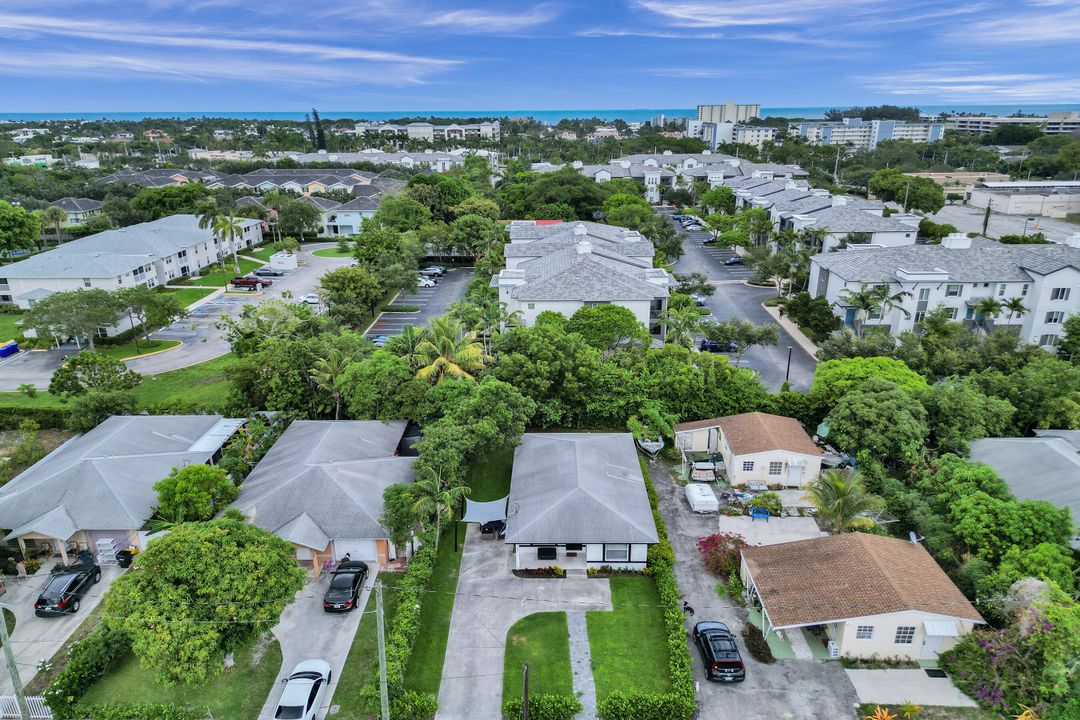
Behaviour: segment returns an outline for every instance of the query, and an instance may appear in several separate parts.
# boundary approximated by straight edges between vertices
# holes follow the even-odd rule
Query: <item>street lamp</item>
[[[1026,217],[1022,236],[1024,238],[1026,238],[1026,234],[1028,226],[1029,223],[1034,221],[1034,217],[1028,217],[1027,219]]]

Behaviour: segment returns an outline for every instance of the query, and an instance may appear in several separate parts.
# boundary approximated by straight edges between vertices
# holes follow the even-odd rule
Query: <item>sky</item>
[[[3,0],[0,4],[0,108],[13,112],[175,111],[396,110],[677,108],[730,100],[774,107],[894,104],[1017,104],[1080,102],[1080,0],[973,0],[953,4],[932,0],[512,0],[337,0],[301,3],[296,0]]]

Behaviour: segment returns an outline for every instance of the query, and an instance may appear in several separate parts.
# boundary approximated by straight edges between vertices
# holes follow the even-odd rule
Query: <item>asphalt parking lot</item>
[[[995,239],[1003,235],[1042,233],[1051,241],[1062,242],[1072,234],[1080,232],[1080,224],[1064,220],[1038,216],[1016,215],[992,212],[986,231],[990,237]],[[961,205],[947,205],[930,217],[934,222],[951,224],[963,232],[976,232],[981,233],[985,209]]]
[[[445,314],[447,308],[453,303],[463,298],[473,275],[473,268],[452,268],[438,280],[434,288],[418,288],[414,293],[399,296],[394,303],[398,305],[408,305],[420,308],[419,312],[383,312],[366,331],[365,336],[371,338],[381,335],[389,337],[400,335],[405,326],[426,327],[431,320]]]

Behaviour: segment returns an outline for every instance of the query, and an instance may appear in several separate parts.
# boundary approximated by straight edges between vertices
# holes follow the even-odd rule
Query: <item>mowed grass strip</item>
[[[574,695],[570,654],[567,616],[565,612],[542,612],[529,615],[517,621],[507,633],[503,675],[503,703],[522,696],[523,668],[527,662],[529,667],[529,693],[531,697],[541,694]]]
[[[669,655],[663,612],[653,578],[646,577],[616,577],[610,579],[613,611],[587,611],[586,616],[591,658],[598,700],[602,700],[616,690],[663,693],[671,690],[669,671]]]

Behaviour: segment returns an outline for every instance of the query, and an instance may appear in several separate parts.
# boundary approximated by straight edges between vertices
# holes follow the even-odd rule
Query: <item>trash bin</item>
[[[127,568],[131,565],[134,553],[127,549],[117,551],[116,555],[117,563],[120,568]]]

